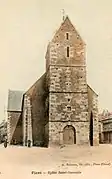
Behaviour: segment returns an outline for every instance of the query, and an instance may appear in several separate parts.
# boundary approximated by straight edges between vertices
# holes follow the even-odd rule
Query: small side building
[[[11,144],[17,144],[22,145],[23,138],[22,125],[22,110],[23,96],[23,92],[19,91],[9,90],[8,95],[8,101],[7,114],[8,118],[7,123],[7,131],[8,143]]]
[[[103,111],[103,113],[99,115],[99,119],[100,123],[99,125],[100,129],[100,135],[99,133],[100,137],[100,143],[106,143],[107,144],[112,143],[112,113],[111,113],[107,111]]]
[[[4,142],[4,141],[7,136],[7,122],[3,120],[0,124],[0,143]]]

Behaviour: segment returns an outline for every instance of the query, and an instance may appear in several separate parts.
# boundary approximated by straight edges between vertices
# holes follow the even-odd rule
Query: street
[[[61,148],[39,148],[33,147],[31,148],[15,146],[9,146],[5,149],[1,143],[0,148],[0,178],[21,179],[27,178],[28,179],[43,178],[41,177],[48,178],[50,177],[55,178],[74,178],[74,177],[78,179],[83,178],[87,179],[91,177],[96,179],[98,178],[107,179],[112,178],[112,145],[109,144],[105,145],[104,144],[99,146],[94,147],[82,146],[76,146],[76,145],[64,147],[60,149]]]

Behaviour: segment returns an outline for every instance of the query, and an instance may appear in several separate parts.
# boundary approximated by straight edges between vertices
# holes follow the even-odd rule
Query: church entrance
[[[90,120],[90,137],[89,135],[90,141],[90,145],[93,146],[93,113],[91,111]]]
[[[63,133],[63,138],[64,144],[76,144],[76,132],[74,127],[70,125],[68,125],[64,128]]]

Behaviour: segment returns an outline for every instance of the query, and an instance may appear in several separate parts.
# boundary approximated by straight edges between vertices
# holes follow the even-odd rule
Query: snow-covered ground
[[[75,178],[79,179],[82,178],[86,179],[90,178],[99,179],[111,179],[112,177],[112,145],[101,145],[96,147],[80,146],[80,147],[75,145],[73,146],[67,146],[63,148],[38,148],[34,147],[30,148],[25,147],[9,146],[6,148],[3,147],[3,145],[0,145],[0,179],[4,178],[5,179],[25,179],[54,178]]]

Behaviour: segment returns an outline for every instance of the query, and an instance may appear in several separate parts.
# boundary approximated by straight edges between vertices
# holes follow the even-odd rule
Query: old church
[[[46,71],[40,79],[36,81],[34,85],[30,87],[28,91],[24,92],[16,91],[9,90],[8,97],[8,106],[7,110],[8,114],[7,135],[9,144],[15,144],[27,146],[27,141],[30,140],[32,146],[41,146],[46,147],[60,145],[70,145],[74,144],[79,145],[91,145],[91,146],[99,144],[99,132],[98,109],[98,95],[91,89],[87,83],[86,72],[85,44],[81,37],[75,28],[72,24],[68,16],[62,21],[60,28],[56,32],[53,38],[48,45],[46,55],[45,57],[46,61]]]

